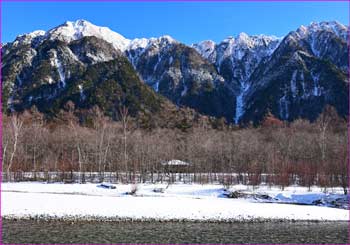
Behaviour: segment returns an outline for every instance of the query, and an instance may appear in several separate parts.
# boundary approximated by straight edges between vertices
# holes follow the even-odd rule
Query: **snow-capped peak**
[[[138,38],[131,40],[129,44],[126,49],[129,50],[135,50],[139,48],[144,49],[145,49],[152,45],[159,46],[163,46],[174,43],[177,43],[177,41],[170,36],[169,35],[166,35],[156,38],[153,37],[148,39],[146,38]]]
[[[158,43],[160,45],[169,45],[167,44],[177,43],[177,41],[175,39],[168,35],[163,35],[165,36],[162,36],[158,38],[150,38],[150,42],[153,43]]]
[[[113,31],[106,27],[100,27],[93,24],[85,20],[78,20],[74,22],[68,21],[61,25],[51,30],[47,33],[50,39],[58,39],[67,42],[80,39],[87,36],[94,36],[98,38],[102,39],[112,44],[116,48],[122,51],[126,49],[130,42],[130,40],[126,39],[121,35]]]
[[[149,39],[145,38],[138,38],[131,40],[131,42],[129,44],[127,49],[130,50],[134,50],[140,48],[144,49],[145,48],[147,47],[149,43]]]
[[[228,37],[224,39],[221,43],[234,43],[235,42],[235,38],[232,36],[228,36]]]
[[[297,30],[296,32],[302,37],[304,37],[308,35],[312,35],[316,33],[321,31],[325,31],[332,32],[339,37],[345,39],[347,39],[347,27],[344,25],[336,21],[325,21],[321,22],[311,22],[309,26],[305,27],[306,26],[300,26]]]
[[[24,34],[33,38],[40,36],[43,36],[47,33],[43,30],[39,30],[26,34]]]
[[[272,41],[281,40],[283,39],[275,36],[261,35],[251,35],[251,36],[243,32],[240,33],[240,34],[235,37],[230,36],[223,40],[219,45],[222,44],[227,43],[227,44],[235,46],[235,47],[240,46],[244,46],[250,48],[262,45],[262,44],[271,42]]]
[[[192,44],[191,46],[197,50],[204,58],[209,59],[209,57],[215,50],[216,45],[214,41],[210,40],[206,40],[196,44]]]
[[[302,25],[297,29],[297,32],[301,37],[305,37],[307,35],[308,31],[307,27],[306,27]]]
[[[240,60],[248,53],[256,53],[257,60],[261,60],[261,58],[267,56],[271,55],[278,45],[282,39],[274,36],[260,35],[254,35],[250,36],[242,31],[240,34],[235,37],[229,36],[219,43],[215,44],[214,42],[209,40],[201,42],[197,44],[193,44],[192,47],[196,49],[202,56],[207,59],[212,63],[217,63],[219,66],[223,60],[227,57],[231,57],[235,59]]]
[[[14,40],[14,45],[23,44],[27,44],[31,43],[33,39],[43,37],[45,36],[46,32],[42,30],[38,30],[30,33],[28,33],[21,35],[17,36],[15,42]]]
[[[169,42],[170,43],[176,42],[176,40],[170,36],[169,35],[165,35],[163,36],[162,36],[158,39],[163,40],[165,40]]]
[[[326,22],[320,22],[317,26],[322,29],[325,30],[332,31],[338,36],[344,38],[342,39],[346,39],[347,34],[347,30],[346,26],[336,21],[332,21],[328,22],[324,21]]]
[[[239,34],[236,39],[237,39],[237,42],[245,43],[250,41],[251,39],[246,33],[242,32],[240,33]]]
[[[325,29],[329,28],[334,29],[346,29],[346,27],[342,24],[337,21],[323,21],[321,22],[311,22],[310,24],[310,28]]]

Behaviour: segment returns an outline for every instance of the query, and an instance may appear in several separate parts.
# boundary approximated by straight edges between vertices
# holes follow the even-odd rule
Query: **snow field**
[[[71,217],[82,219],[103,219],[166,220],[224,221],[265,221],[269,220],[332,221],[349,221],[349,210],[316,206],[270,203],[263,203],[249,199],[236,199],[224,198],[222,185],[200,185],[178,184],[172,185],[162,193],[152,192],[156,188],[165,188],[167,185],[143,184],[139,185],[136,197],[125,193],[131,190],[131,185],[116,185],[118,189],[103,189],[94,184],[50,184],[26,182],[22,183],[2,183],[1,212],[4,218],[21,218],[36,217],[59,218],[63,219]],[[332,194],[321,193],[317,187],[311,192],[307,192],[306,188],[300,187],[289,187],[283,192],[276,188],[269,189],[263,186],[257,191],[267,193],[271,196],[278,197],[283,201],[298,202],[309,202],[321,196],[333,195],[337,197],[342,195],[340,188],[334,189]],[[249,190],[248,186],[235,186],[231,189],[240,190]]]

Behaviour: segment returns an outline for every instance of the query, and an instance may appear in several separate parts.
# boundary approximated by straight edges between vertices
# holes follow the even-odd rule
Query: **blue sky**
[[[145,37],[155,37],[167,34],[182,42],[189,44],[209,39],[217,42],[229,36],[235,36],[241,32],[245,32],[249,34],[264,34],[282,36],[302,25],[308,25],[311,21],[337,20],[344,24],[349,24],[349,8],[347,2],[186,2],[74,2],[2,2],[2,42],[13,41],[18,34],[27,33],[38,29],[47,30],[69,20],[85,19],[97,25],[106,26],[128,38]]]

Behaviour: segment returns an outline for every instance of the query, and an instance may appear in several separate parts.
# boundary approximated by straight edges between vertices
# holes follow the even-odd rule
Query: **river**
[[[207,223],[185,222],[133,222],[129,221],[121,222],[91,222],[83,221],[74,223],[65,221],[3,220],[3,243],[315,243],[349,243],[349,227],[347,222],[320,222],[316,223],[296,222],[234,223]]]

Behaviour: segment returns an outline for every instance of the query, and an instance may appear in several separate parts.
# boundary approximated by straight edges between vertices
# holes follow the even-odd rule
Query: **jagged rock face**
[[[301,46],[305,48],[311,54],[316,57],[330,61],[344,71],[347,71],[348,67],[347,65],[348,61],[347,50],[347,28],[343,25],[337,22],[323,22],[319,23],[313,23],[308,27],[301,26],[296,32],[292,32],[290,36],[298,40]]]
[[[242,81],[246,81],[259,63],[265,58],[270,56],[278,45],[280,40],[278,38],[267,36],[249,36],[245,33],[241,33],[236,38],[230,37],[224,40],[220,43],[216,45],[213,41],[205,41],[201,43],[193,45],[194,48],[213,64],[216,66],[219,72],[225,79],[229,83],[233,83],[233,88]]]
[[[250,37],[242,33],[236,38],[229,38],[217,45],[209,40],[194,46],[202,56],[215,65],[236,97],[236,106],[234,118],[235,123],[246,123],[250,121],[260,122],[268,110],[281,119],[290,121],[300,117],[314,120],[326,104],[330,104],[336,107],[339,113],[344,116],[348,114],[348,83],[347,79],[348,67],[347,30],[345,26],[335,22],[313,23],[307,27],[302,26],[296,31],[291,32],[282,40],[274,37],[262,36]]]
[[[40,31],[18,36],[14,42],[5,44],[2,49],[3,98],[3,110],[21,110],[36,104],[43,112],[55,113],[67,100],[73,100],[80,108],[87,108],[97,104],[106,111],[112,112],[121,100],[129,104],[133,111],[151,112],[160,108],[163,100],[156,92],[168,98],[177,106],[188,106],[204,114],[217,117],[225,117],[229,122],[246,123],[250,121],[259,122],[269,110],[280,119],[290,121],[300,117],[315,120],[326,104],[334,105],[341,116],[348,115],[348,72],[347,28],[336,22],[313,23],[306,27],[302,26],[282,39],[268,36],[249,36],[243,33],[234,38],[230,37],[217,44],[212,41],[205,41],[190,47],[180,43],[169,36],[157,38],[129,40],[105,27],[98,27],[86,21],[80,20],[75,22],[67,22],[49,31]]]
[[[69,47],[77,61],[79,61],[84,64],[88,65],[103,62],[109,61],[120,58],[124,54],[116,49],[112,47],[110,43],[102,41],[95,37],[86,37],[79,40],[73,41],[69,43]]]
[[[200,56],[196,50],[180,43],[168,36],[165,36],[157,39],[140,39],[132,41],[126,54],[136,69],[143,79],[148,85],[152,86],[155,91],[170,99],[174,103],[179,106],[188,106],[194,108],[200,112],[209,115],[220,117],[229,117],[233,110],[224,110],[223,108],[231,107],[233,97],[228,88],[224,86],[224,80],[217,72],[216,68],[211,64]]]
[[[126,104],[129,108],[129,112],[133,115],[140,113],[153,113],[160,110],[164,100],[141,81],[130,63],[121,50],[117,50],[113,44],[93,36],[86,36],[79,39],[67,41],[58,39],[54,40],[50,37],[42,39],[40,43],[27,40],[22,44],[13,44],[3,49],[3,86],[7,89],[3,91],[3,100],[4,110],[13,110],[20,111],[35,105],[43,112],[55,114],[69,101],[73,101],[78,109],[90,108],[96,104],[110,116],[114,117],[119,105]]]
[[[313,24],[307,28],[300,27],[296,32],[292,32],[287,35],[273,54],[268,62],[260,65],[252,75],[250,80],[251,84],[250,90],[245,94],[245,112],[241,119],[244,122],[253,121],[257,122],[261,120],[268,110],[281,119],[291,121],[300,117],[315,120],[326,104],[330,104],[336,108],[339,114],[344,116],[348,114],[348,103],[349,99],[348,94],[349,85],[348,76],[348,53],[346,42],[345,27],[335,22],[327,22],[329,23]]]
[[[259,36],[249,36],[244,33],[240,33],[236,38],[230,37],[217,44],[211,41],[206,41],[193,45],[193,46],[203,57],[216,66],[219,73],[225,80],[226,87],[230,89],[234,98],[230,107],[234,108],[228,120],[238,123],[240,117],[242,116],[244,104],[243,99],[244,94],[249,90],[250,84],[249,80],[251,75],[258,65],[268,60],[270,56],[279,44],[280,40],[279,38],[261,35]]]

